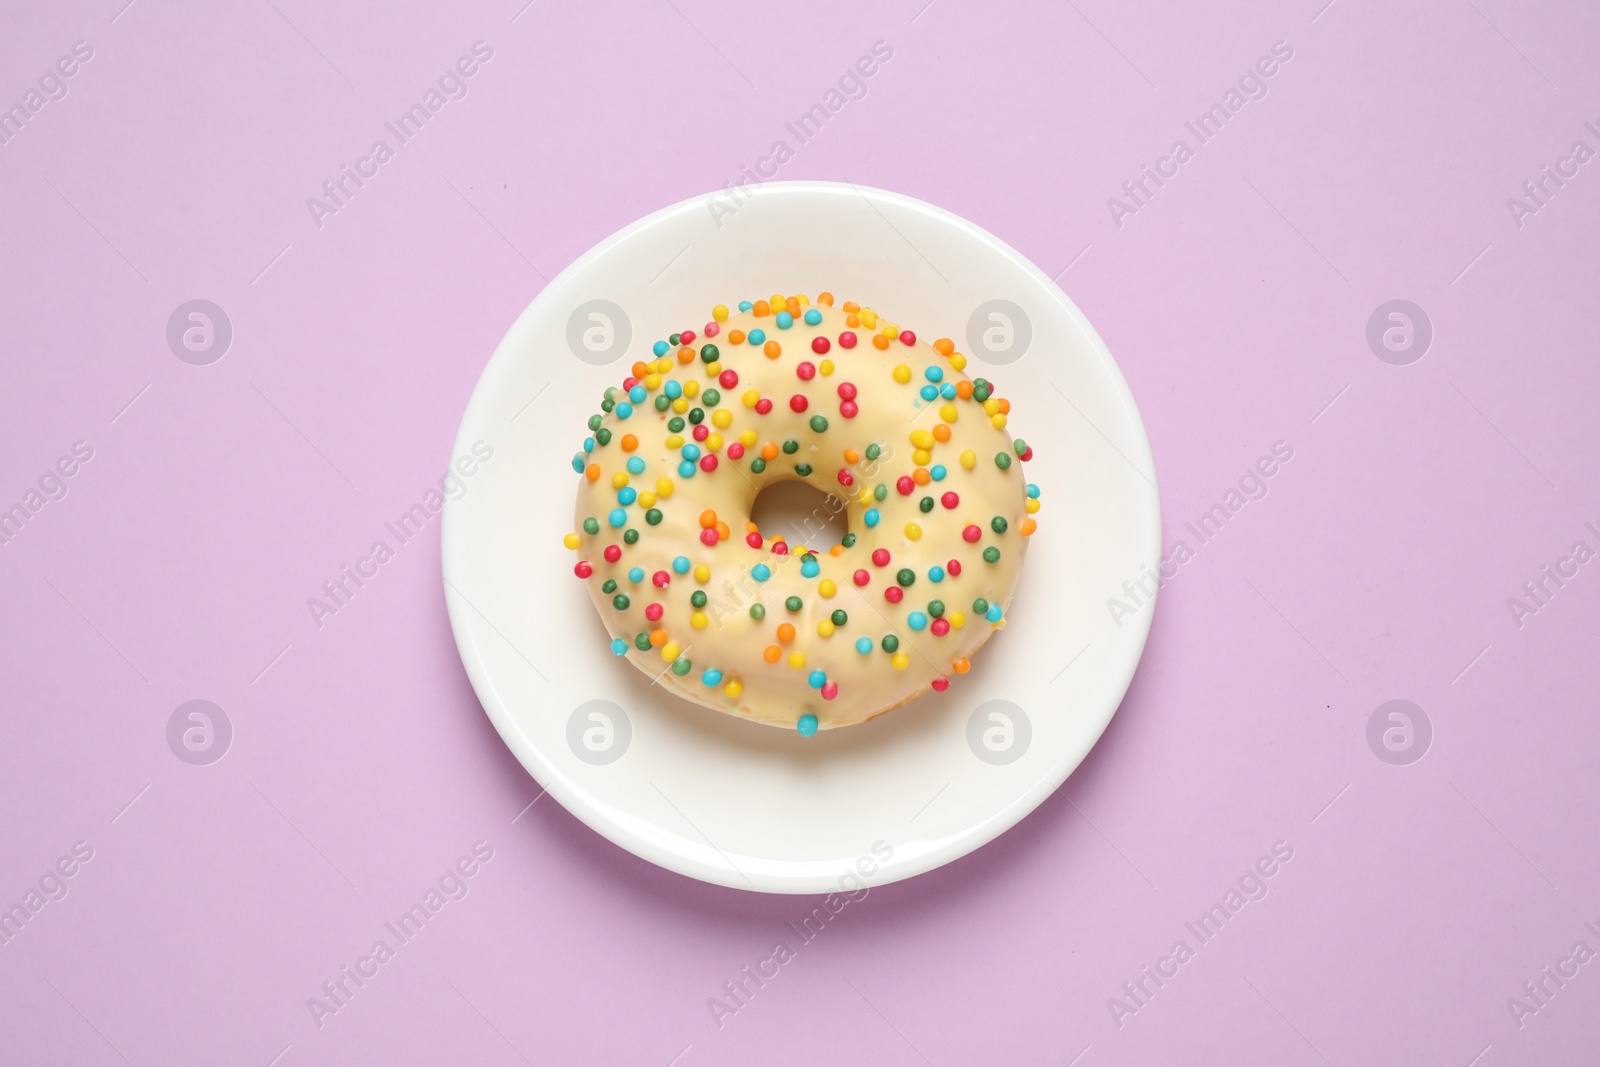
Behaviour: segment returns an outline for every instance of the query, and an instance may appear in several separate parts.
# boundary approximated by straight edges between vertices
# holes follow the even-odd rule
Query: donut
[[[965,358],[948,338],[928,343],[864,307],[823,294],[782,297],[713,307],[711,322],[658,339],[620,385],[606,388],[571,468],[579,474],[573,530],[564,541],[580,557],[573,571],[587,586],[612,650],[665,688],[699,705],[805,735],[860,723],[931,691],[944,694],[994,632],[1005,627],[1041,496],[1021,471],[1034,452],[1006,429],[1010,405],[985,378],[967,378]],[[763,531],[750,519],[753,501],[765,486],[794,479],[828,493],[829,509],[844,511],[847,532],[836,545],[810,544],[825,525],[817,512],[799,530]]]

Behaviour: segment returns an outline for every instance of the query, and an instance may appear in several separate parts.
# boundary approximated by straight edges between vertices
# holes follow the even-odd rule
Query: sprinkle
[[[870,573],[864,569],[859,569],[854,572],[853,577],[854,584],[861,587],[866,586],[870,581]]]
[[[929,580],[935,583],[942,582],[946,574],[945,569],[937,565],[935,565],[929,568],[928,574]]]
[[[944,676],[939,676],[932,680],[931,685],[932,689],[937,692],[944,692],[948,690],[950,685],[949,679]]]
[[[800,716],[797,725],[797,733],[803,737],[812,737],[818,730],[818,721],[815,715],[809,712]]]
[[[801,573],[803,577],[810,578],[816,577],[821,569],[815,559],[807,557],[802,563]]]
[[[820,335],[812,339],[811,346],[813,353],[822,354],[828,352],[831,346],[827,337]]]
[[[823,579],[818,586],[818,594],[824,598],[830,598],[834,596],[837,591],[837,584],[831,579]]]
[[[627,576],[630,582],[635,584],[644,580],[645,572],[642,568],[636,566],[630,569]]]
[[[939,395],[939,391],[936,386],[930,384],[920,387],[919,394],[924,401],[932,401],[938,399]]]
[[[821,689],[826,681],[826,674],[820,670],[814,670],[809,673],[807,681],[810,687],[816,689]]]
[[[581,579],[588,579],[593,573],[593,568],[591,564],[586,561],[581,561],[574,566],[574,573]]]
[[[1008,527],[1007,520],[1002,516],[996,515],[991,521],[991,527],[995,533],[1000,534],[1005,533]]]
[[[946,570],[950,577],[958,577],[962,571],[962,566],[959,560],[952,559],[947,561]]]
[[[722,672],[714,668],[705,671],[702,675],[701,679],[702,683],[708,687],[714,687],[720,684],[722,680]]]
[[[715,306],[712,310],[713,319],[718,322],[726,321],[730,312],[725,305],[720,304]]]
[[[975,543],[982,538],[982,529],[975,524],[969,524],[963,530],[962,535],[964,540],[969,543]]]
[[[710,568],[705,564],[700,564],[694,567],[693,576],[697,583],[703,584],[710,580]]]
[[[581,540],[576,533],[570,533],[564,536],[563,541],[564,546],[569,549],[576,549],[581,545]]]
[[[680,677],[686,676],[692,668],[692,663],[688,658],[680,657],[673,661],[671,668],[673,674]]]
[[[829,680],[821,688],[820,692],[825,700],[832,700],[836,698],[838,691],[838,686],[836,682]]]
[[[787,310],[776,313],[775,321],[779,328],[787,329],[793,326],[793,317]]]
[[[890,603],[899,603],[903,598],[904,594],[902,588],[898,586],[888,586],[884,592],[884,599]]]
[[[612,602],[615,609],[619,611],[623,611],[627,610],[631,602],[629,598],[626,594],[618,593],[613,598]]]
[[[763,652],[763,659],[769,663],[777,663],[782,656],[782,649],[776,645],[768,645]]]
[[[741,301],[738,305],[738,309],[742,312],[748,312],[752,310],[752,305],[750,301]]]
[[[983,551],[983,558],[986,562],[991,564],[996,563],[1000,559],[1001,553],[997,547],[989,546]]]
[[[796,670],[804,668],[806,660],[804,655],[799,652],[792,652],[787,656],[786,661],[791,668]]]
[[[614,544],[607,546],[604,550],[603,555],[607,562],[616,563],[621,557],[621,547]]]
[[[997,604],[991,604],[984,616],[987,621],[991,623],[996,623],[1002,620],[1003,614],[1001,607]]]
[[[836,628],[834,624],[828,619],[823,619],[818,624],[817,631],[820,636],[825,638],[832,636]]]
[[[724,688],[724,693],[731,698],[736,698],[742,694],[743,690],[743,686],[741,682],[737,680],[730,680]]]
[[[904,653],[897,653],[892,657],[891,662],[896,670],[905,670],[909,665],[909,657]]]
[[[809,325],[819,325],[822,319],[822,313],[818,310],[813,308],[807,310],[804,314],[803,318],[805,323]]]
[[[809,424],[813,432],[820,433],[825,432],[828,427],[828,421],[823,415],[815,415],[810,419]]]
[[[814,378],[816,374],[816,367],[808,361],[799,364],[796,368],[796,375],[802,380],[810,380]]]
[[[907,618],[907,624],[914,630],[920,631],[926,628],[929,620],[927,615],[919,611],[912,611]]]
[[[976,462],[976,454],[971,450],[965,450],[960,455],[959,459],[962,467],[968,470],[974,469]]]
[[[930,475],[933,481],[942,481],[947,475],[947,470],[945,466],[941,465],[934,465],[930,470]]]
[[[900,365],[895,367],[892,373],[894,381],[901,384],[907,384],[911,381],[912,373],[910,367],[905,365]]]
[[[791,410],[797,413],[804,412],[808,406],[808,398],[802,394],[794,394],[789,401],[789,406]]]
[[[621,528],[627,523],[627,513],[622,508],[612,509],[608,516],[608,522],[614,528]]]
[[[752,619],[759,622],[765,617],[766,611],[764,606],[761,603],[757,602],[752,604],[749,610],[749,614]]]
[[[610,646],[612,653],[618,656],[625,655],[628,650],[628,644],[623,638],[616,638],[611,641]]]
[[[930,627],[931,632],[936,636],[944,636],[948,634],[951,628],[951,623],[943,617],[934,619]]]
[[[874,565],[881,567],[885,566],[890,562],[891,556],[890,552],[884,548],[877,548],[872,554],[871,559]]]
[[[788,611],[792,613],[797,613],[802,610],[804,603],[800,597],[796,596],[790,596],[785,601],[785,606]]]
[[[856,651],[862,655],[866,655],[870,654],[873,648],[873,641],[868,637],[862,637],[857,639],[855,646]]]
[[[908,523],[904,529],[905,536],[910,540],[914,541],[919,540],[922,534],[922,530],[919,524],[915,523]]]
[[[792,624],[786,622],[779,625],[776,631],[777,638],[782,643],[787,643],[795,638],[796,630]]]

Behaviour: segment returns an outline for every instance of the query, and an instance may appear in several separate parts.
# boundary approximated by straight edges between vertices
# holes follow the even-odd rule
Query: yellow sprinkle
[[[685,398],[693,398],[699,394],[700,386],[698,381],[691,380],[684,383],[683,388]]]
[[[940,407],[939,412],[941,419],[948,423],[956,422],[959,415],[957,407],[953,404],[946,403]]]
[[[931,461],[932,455],[929,450],[923,448],[919,448],[913,451],[913,457],[914,463],[918,466],[927,466]]]
[[[970,470],[974,468],[976,463],[976,455],[974,451],[970,450],[965,450],[960,454],[959,461],[963,468]]]
[[[672,495],[674,489],[674,485],[671,479],[663,477],[656,484],[656,492],[659,497],[663,499],[668,498]]]
[[[922,528],[916,523],[908,523],[904,530],[905,536],[909,539],[913,541],[919,540],[922,534]]]
[[[909,664],[909,658],[904,652],[898,652],[893,655],[891,662],[893,666],[897,670],[903,670],[907,668]]]
[[[720,361],[714,361],[705,365],[705,373],[707,377],[715,378],[719,376],[721,372],[721,365]]]
[[[728,428],[733,420],[733,415],[730,409],[724,408],[719,408],[712,414],[712,422],[714,426],[720,429],[724,429]]]
[[[809,306],[810,301],[808,295],[802,293],[797,295],[798,302],[802,307]]]
[[[675,643],[669,641],[661,647],[660,653],[663,659],[669,662],[678,658],[680,651],[679,646]]]
[[[748,389],[742,394],[741,399],[743,406],[750,408],[754,408],[759,401],[760,397],[759,392],[754,389]]]
[[[878,315],[873,309],[865,308],[858,314],[863,327],[870,330],[876,327],[878,323]]]
[[[638,502],[640,506],[647,508],[653,507],[657,501],[656,494],[648,490],[639,493],[638,498]]]
[[[866,504],[873,499],[873,490],[864,486],[858,494],[858,503]]]
[[[1038,512],[1042,502],[1036,498],[1029,498],[1026,502],[1026,510],[1028,514],[1034,514]]]
[[[948,618],[953,629],[961,629],[965,625],[966,618],[963,612],[959,610],[954,610]]]
[[[830,637],[834,633],[835,627],[832,621],[828,619],[824,619],[818,623],[817,630],[818,634],[823,637]]]
[[[577,549],[581,543],[579,536],[575,533],[570,533],[564,536],[563,542],[566,548],[571,549]]]
[[[1007,416],[1002,413],[997,413],[991,417],[990,421],[992,426],[997,429],[1003,429],[1007,422]]]
[[[717,451],[722,447],[723,439],[721,435],[715,432],[708,434],[705,442],[706,450],[713,452]]]
[[[967,364],[967,359],[962,353],[953,353],[949,360],[952,367],[958,371],[963,370]]]
[[[744,688],[741,681],[736,680],[731,680],[725,684],[724,691],[729,698],[738,698],[742,693]]]
[[[899,332],[899,327],[895,324],[885,322],[879,332],[880,334],[891,339],[897,337]]]
[[[824,359],[820,363],[818,368],[821,375],[828,376],[832,374],[834,370],[834,364],[832,360],[828,359]]]
[[[919,449],[931,449],[935,443],[935,439],[930,431],[923,429],[912,430],[909,436],[913,446]]]
[[[831,598],[837,593],[837,584],[831,579],[824,579],[819,582],[818,589],[819,594],[824,598]]]
[[[982,406],[986,415],[993,415],[999,413],[999,402],[997,398],[991,396],[988,400],[983,401]]]
[[[706,613],[697,611],[692,614],[690,619],[691,625],[694,629],[705,629],[708,624],[709,620]]]
[[[697,583],[703,584],[710,580],[710,568],[705,564],[698,564],[693,571],[693,576]]]
[[[726,305],[718,304],[712,310],[713,319],[718,322],[726,321],[729,314],[729,310]]]
[[[787,662],[790,667],[796,669],[800,669],[804,667],[806,662],[805,656],[801,653],[797,651],[789,654],[787,658]]]
[[[683,414],[687,412],[689,408],[688,400],[681,396],[672,401],[671,407],[674,412],[678,414]],[[694,385],[694,382],[690,382],[689,385]]]
[[[629,482],[629,475],[625,472],[620,471],[612,476],[611,484],[614,489],[620,489],[626,487]]]
[[[772,309],[772,313],[775,315],[781,310],[785,309],[786,302],[783,294],[773,293],[769,299],[769,303]]]
[[[660,387],[662,380],[660,373],[649,373],[645,378],[644,383],[647,389],[653,391]]]
[[[681,448],[684,443],[684,438],[680,435],[674,434],[667,437],[665,441],[665,446],[672,451]]]
[[[674,364],[672,357],[666,356],[660,359],[657,363],[657,371],[664,376],[669,375],[672,371]]]
[[[902,384],[906,384],[911,381],[912,373],[910,367],[905,365],[897,365],[892,372],[895,382]]]
[[[739,436],[739,440],[741,444],[748,448],[754,445],[759,437],[754,430],[745,430]]]

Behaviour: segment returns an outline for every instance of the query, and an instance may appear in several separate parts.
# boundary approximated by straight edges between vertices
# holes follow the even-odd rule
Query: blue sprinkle
[[[681,451],[683,458],[689,460],[697,460],[701,455],[701,450],[697,444],[690,442],[682,446]]]
[[[618,656],[622,656],[626,654],[628,650],[628,643],[619,637],[611,641],[610,646],[612,653]]]
[[[811,688],[820,690],[826,682],[826,676],[824,672],[820,670],[812,670],[808,676],[808,684]]]
[[[867,511],[864,516],[864,522],[869,528],[877,526],[881,518],[880,512],[875,508]]]
[[[631,416],[633,409],[631,404],[625,401],[617,404],[614,409],[614,413],[618,419],[626,419]]]
[[[634,567],[629,570],[627,576],[630,582],[637,583],[643,580],[645,576],[644,570],[639,567]]]
[[[817,732],[818,726],[818,721],[815,715],[811,713],[805,713],[799,719],[797,723],[797,731],[801,737],[811,737]]]
[[[766,337],[764,330],[758,328],[750,331],[747,336],[748,343],[753,346],[761,345],[765,341]]]
[[[944,383],[940,389],[940,395],[945,399],[955,399],[958,394],[957,387],[952,383]]]
[[[738,305],[738,310],[742,312],[748,312],[752,310],[753,306],[752,302],[747,300],[745,301],[740,301]]]
[[[627,520],[627,512],[621,508],[617,508],[612,510],[609,514],[608,519],[610,525],[614,528],[620,528],[626,524]]]
[[[694,463],[687,459],[680,463],[678,470],[681,478],[691,478],[695,475],[696,467]]]
[[[855,647],[858,653],[862,655],[866,655],[870,654],[874,646],[871,638],[865,637],[861,637],[856,642]]]
[[[1033,499],[1038,499],[1040,496],[1040,489],[1038,485],[1033,483],[1028,483],[1027,488],[1027,496]]]
[[[663,391],[671,399],[677,399],[682,396],[682,387],[681,383],[674,379],[670,379],[665,382]]]
[[[715,687],[722,681],[722,672],[713,668],[704,672],[701,679],[704,685],[708,687]]]
[[[625,486],[617,491],[617,502],[625,507],[634,504],[637,498],[637,492],[632,486]]]
[[[775,319],[777,326],[781,329],[789,329],[793,324],[793,316],[787,311],[781,311],[776,314]]]
[[[945,576],[945,571],[941,566],[935,565],[929,568],[928,576],[930,581],[936,583],[942,582]]]
[[[999,622],[1003,615],[1001,607],[997,604],[991,604],[985,614],[986,620],[992,623]]]
[[[914,630],[921,631],[928,625],[928,618],[923,612],[917,611],[913,611],[908,615],[907,620],[909,626]]]
[[[932,401],[938,398],[939,394],[939,390],[937,386],[930,384],[922,386],[919,392],[922,399],[926,401]]]
[[[593,437],[585,437],[583,444],[583,450],[586,454],[592,452],[595,446],[595,441]]]
[[[933,481],[941,481],[946,477],[947,471],[945,465],[934,465],[930,470],[930,475]]]
[[[936,365],[930,365],[925,370],[925,376],[928,381],[937,383],[942,380],[943,374],[942,369]]]
[[[670,349],[668,342],[664,340],[658,340],[653,346],[653,353],[658,357],[666,355]]]
[[[691,568],[691,561],[685,556],[680,555],[672,560],[672,567],[675,572],[680,575],[688,573]]]
[[[636,404],[641,403],[648,397],[648,392],[645,386],[641,384],[635,384],[629,391],[629,400]]]
[[[816,561],[808,559],[802,561],[801,573],[803,577],[808,578],[816,577],[820,571],[820,567]]]
[[[629,473],[633,475],[638,475],[643,473],[646,465],[643,459],[637,456],[629,457],[626,465]]]
[[[771,569],[765,564],[757,564],[751,571],[752,577],[759,582],[765,582],[771,577]]]
[[[572,465],[575,472],[582,473],[585,468],[583,453],[578,453],[573,456]]]
[[[816,325],[820,323],[822,319],[822,314],[818,309],[810,308],[804,314],[804,320],[807,325]]]

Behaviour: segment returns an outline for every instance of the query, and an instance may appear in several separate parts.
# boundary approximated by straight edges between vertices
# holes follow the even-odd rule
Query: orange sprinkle
[[[1020,527],[1020,534],[1023,536],[1030,536],[1037,530],[1037,522],[1032,517],[1024,519]]]
[[[649,373],[649,366],[641,360],[633,364],[631,369],[634,377],[642,379]]]
[[[880,333],[873,336],[872,341],[874,347],[880,350],[886,350],[889,346],[889,338]]]
[[[714,527],[718,521],[716,512],[711,509],[706,509],[699,514],[699,524],[702,529],[706,529]]]
[[[931,481],[931,474],[927,468],[919,467],[914,470],[912,477],[916,485],[928,485]]]
[[[949,441],[952,435],[952,431],[947,423],[939,423],[933,428],[932,432],[935,439],[941,443]]]
[[[789,296],[785,303],[786,309],[793,315],[798,316],[800,313],[800,302],[798,298],[794,296]]]
[[[853,301],[845,301],[841,308],[847,313],[853,314],[860,311],[860,305]]]
[[[759,533],[759,528],[757,524],[753,522],[746,522],[745,527],[746,533]]]
[[[834,302],[834,297],[832,293],[828,291],[823,291],[818,294],[817,301],[819,305],[827,306],[831,307]]]
[[[796,632],[795,627],[791,624],[786,622],[779,625],[777,629],[777,636],[779,641],[786,643],[792,640],[795,636]]]
[[[857,463],[861,459],[861,454],[853,448],[846,448],[843,453],[843,457],[846,463],[851,464]]]
[[[625,434],[621,439],[621,447],[624,452],[632,452],[636,450],[639,443],[637,437],[631,434]]]
[[[731,530],[728,524],[722,520],[715,523],[715,528],[718,534],[720,540],[728,540],[731,536]]]
[[[668,635],[665,630],[659,628],[652,631],[649,639],[652,647],[659,647],[666,643]]]
[[[973,383],[967,380],[963,380],[957,383],[956,388],[957,394],[960,399],[969,399],[973,396],[974,388]]]
[[[769,663],[777,663],[783,655],[782,649],[777,645],[769,645],[764,649],[763,656],[764,660]]]
[[[728,335],[728,340],[730,344],[740,344],[745,341],[746,335],[744,331],[737,329],[732,329]]]
[[[774,442],[768,441],[761,446],[760,455],[765,461],[770,462],[776,459],[779,452],[779,448]]]
[[[963,674],[969,672],[971,665],[968,657],[960,657],[953,662],[952,669],[956,674]]]
[[[843,544],[835,544],[829,551],[829,555],[835,557],[841,556],[845,550]]]
[[[859,315],[852,311],[847,316],[846,321],[846,325],[851,328],[858,328],[861,326]],[[845,305],[848,307],[851,305]]]
[[[585,478],[591,483],[597,481],[600,475],[600,469],[597,463],[590,463],[585,471]]]
[[[774,536],[770,539],[772,543],[786,543],[786,540],[783,535],[779,534]]]
[[[939,338],[933,342],[934,349],[942,355],[948,357],[954,350],[954,344],[952,340],[948,338]]]
[[[767,358],[772,359],[776,359],[781,353],[781,347],[777,341],[773,340],[767,340],[763,347],[763,351]]]
[[[687,346],[682,346],[676,354],[677,359],[680,364],[686,365],[694,361],[696,354],[694,348]]]
[[[1000,413],[1005,414],[1010,414],[1010,405],[1009,400],[1002,398],[998,400],[997,408]]]
[[[758,317],[762,317],[771,313],[771,308],[766,300],[758,300],[753,303],[752,311]]]

